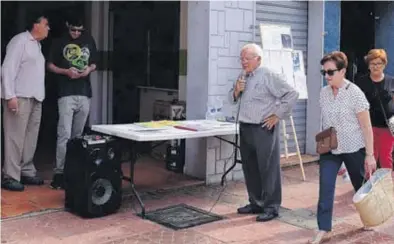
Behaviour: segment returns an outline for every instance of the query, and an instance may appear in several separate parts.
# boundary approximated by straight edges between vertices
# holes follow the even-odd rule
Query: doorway
[[[347,55],[349,63],[346,78],[354,82],[361,75],[368,73],[368,68],[364,61],[364,57],[368,52],[371,49],[375,47],[375,2],[371,1],[341,1],[341,32],[340,49]]]
[[[43,55],[47,57],[52,43],[54,39],[58,38],[66,32],[65,22],[69,14],[77,14],[83,16],[87,13],[86,2],[75,1],[65,2],[21,2],[17,1],[11,2],[7,2],[1,1],[2,15],[2,28],[1,32],[2,54],[2,62],[4,58],[6,46],[13,36],[24,31],[27,25],[25,17],[33,13],[41,13],[48,18],[51,29],[47,38],[41,42]],[[56,143],[58,114],[57,105],[57,87],[52,73],[47,71],[45,75],[45,90],[46,96],[42,106],[42,115],[35,158],[35,164],[38,169],[54,167]],[[3,141],[3,132],[2,139]]]
[[[140,99],[138,86],[144,86],[168,89],[178,89],[179,69],[180,10],[180,1],[150,1],[116,2],[110,1],[110,15],[112,30],[110,31],[113,45],[112,50],[111,66],[113,77],[113,123],[131,123],[139,121]]]

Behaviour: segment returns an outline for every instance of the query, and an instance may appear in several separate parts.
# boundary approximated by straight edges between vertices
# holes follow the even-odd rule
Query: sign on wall
[[[261,42],[263,53],[263,65],[273,70],[278,73],[283,75],[287,82],[299,92],[299,99],[308,99],[306,80],[304,61],[302,51],[293,49],[293,39],[291,33],[291,27],[289,26],[268,24],[260,24]]]

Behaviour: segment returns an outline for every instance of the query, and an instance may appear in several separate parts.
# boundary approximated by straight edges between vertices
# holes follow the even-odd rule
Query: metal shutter
[[[305,67],[307,62],[307,51],[308,29],[308,1],[256,1],[256,26],[261,23],[290,25],[292,30],[294,49],[303,51],[304,60]],[[306,129],[306,100],[299,100],[293,111],[293,117],[295,125],[301,153],[305,153]],[[286,126],[287,134],[289,135],[288,146],[289,153],[295,153],[296,151],[295,144],[289,120],[286,120]],[[261,43],[259,27],[256,30],[255,43]],[[281,130],[281,151],[284,153],[283,135]],[[306,66],[305,71],[307,70]]]

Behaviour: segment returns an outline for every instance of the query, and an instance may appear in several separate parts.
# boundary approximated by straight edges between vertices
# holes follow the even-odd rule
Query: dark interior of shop
[[[113,49],[108,67],[103,68],[112,70],[113,78],[113,123],[131,123],[139,120],[139,96],[137,86],[150,86],[174,89],[178,89],[179,55],[179,24],[180,2],[144,2],[140,1],[124,2],[110,2],[109,9],[112,23],[110,25],[112,36]],[[88,20],[89,2],[78,1],[60,2],[24,2],[20,1],[8,2],[1,1],[2,22],[1,37],[2,63],[5,55],[6,45],[13,36],[25,30],[26,23],[22,18],[32,13],[41,13],[49,18],[51,29],[48,38],[41,42],[44,56],[48,55],[49,48],[53,39],[58,37],[67,31],[64,24],[70,14],[85,16]],[[58,121],[56,86],[51,73],[47,72],[45,81],[46,97],[43,104],[42,118],[35,161],[50,167],[54,165],[56,141],[57,119]],[[3,132],[1,137],[3,141]]]
[[[341,35],[340,50],[346,53],[349,62],[347,74],[347,78],[352,81],[359,76],[367,73],[368,71],[367,67],[364,61],[364,57],[370,49],[374,48],[375,44],[375,10],[374,12],[375,2],[371,1],[341,1]],[[357,72],[355,73],[354,65],[357,65]]]

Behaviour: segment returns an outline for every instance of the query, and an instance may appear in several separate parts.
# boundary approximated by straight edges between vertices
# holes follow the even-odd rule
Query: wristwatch
[[[373,155],[375,154],[371,153],[372,154],[366,153],[366,156],[372,156],[370,157],[375,156]]]

